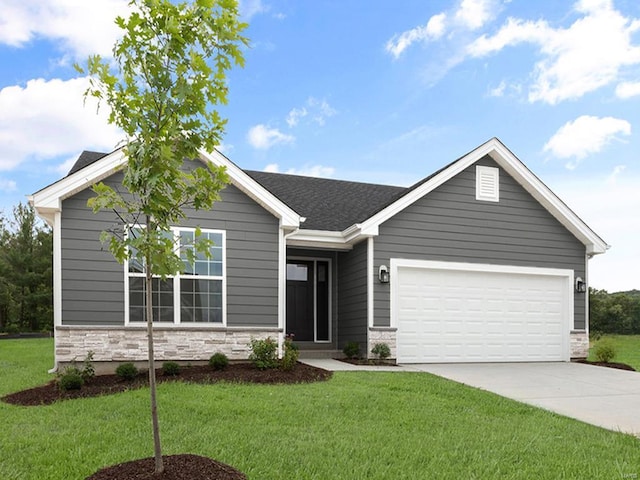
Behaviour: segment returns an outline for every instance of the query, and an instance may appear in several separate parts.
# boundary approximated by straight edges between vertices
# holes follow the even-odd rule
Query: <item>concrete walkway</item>
[[[304,360],[304,362],[318,367],[336,371],[397,371],[426,372],[487,391],[601,427],[640,436],[640,372],[632,372],[583,364],[559,362],[555,363],[437,364],[401,365],[394,367],[356,366],[330,359]]]

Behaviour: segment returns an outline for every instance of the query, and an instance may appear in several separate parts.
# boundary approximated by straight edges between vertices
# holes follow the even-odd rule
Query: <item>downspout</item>
[[[283,352],[284,339],[286,327],[286,261],[287,239],[299,232],[300,227],[296,227],[294,230],[281,236],[282,242],[280,249],[282,257],[280,260],[280,264],[279,271],[280,269],[279,289],[281,289],[281,293],[279,295],[279,316],[281,316],[282,324],[278,327],[282,326],[282,330],[278,335],[278,354],[279,358],[282,358]],[[307,219],[304,217],[300,217],[300,223],[302,223]],[[284,227],[280,229],[284,232]]]

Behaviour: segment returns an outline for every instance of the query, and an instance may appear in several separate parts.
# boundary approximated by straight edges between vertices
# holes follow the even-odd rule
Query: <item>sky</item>
[[[250,45],[245,51],[246,67],[229,72],[229,104],[218,109],[228,122],[221,150],[241,168],[408,186],[493,138],[497,137],[612,248],[590,260],[589,286],[613,292],[640,288],[640,2],[636,0],[318,0],[242,0],[240,7]],[[72,67],[96,52],[108,58],[119,32],[112,19],[127,14],[127,0],[0,0],[0,208],[5,216],[29,195],[64,176],[82,150],[112,151],[123,138],[119,130],[106,122],[106,109],[82,100],[87,81]]]

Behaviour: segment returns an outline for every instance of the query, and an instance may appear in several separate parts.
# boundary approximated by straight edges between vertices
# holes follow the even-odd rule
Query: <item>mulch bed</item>
[[[158,475],[154,475],[155,463],[152,457],[107,467],[86,478],[85,480],[246,480],[246,476],[241,472],[230,466],[206,457],[189,454],[182,454],[178,455],[163,456],[164,473]]]
[[[240,383],[279,384],[287,384],[304,383],[327,380],[331,377],[332,373],[326,370],[299,363],[291,370],[287,371],[280,369],[259,370],[252,363],[232,363],[222,370],[214,371],[209,365],[182,367],[178,376],[164,376],[161,369],[156,370],[157,383],[168,381],[179,381],[191,383],[214,383],[222,381]],[[98,375],[91,379],[79,390],[61,391],[57,386],[54,380],[44,385],[7,395],[1,399],[7,403],[24,406],[48,405],[61,400],[92,397],[116,393],[148,386],[148,372],[142,372],[137,378],[131,381],[125,381],[116,375]]]
[[[154,475],[155,461],[152,457],[105,467],[84,480],[246,480],[245,474],[228,465],[209,458],[190,454],[163,456],[164,472],[158,475]],[[270,384],[290,384],[305,383],[328,380],[333,372],[299,363],[290,371],[279,369],[259,370],[250,363],[233,363],[221,370],[215,371],[208,365],[182,367],[178,376],[164,376],[161,369],[156,370],[157,382],[176,381],[191,383],[208,383],[225,382]],[[1,399],[8,403],[25,406],[47,405],[57,401],[100,396],[144,387],[148,385],[148,372],[143,372],[132,381],[125,381],[116,375],[98,375],[91,379],[79,390],[61,391],[53,380],[45,385],[10,394]]]
[[[600,362],[584,360],[578,360],[577,363],[580,363],[605,367],[618,369],[630,371],[637,371],[633,367],[627,364],[614,362]]]

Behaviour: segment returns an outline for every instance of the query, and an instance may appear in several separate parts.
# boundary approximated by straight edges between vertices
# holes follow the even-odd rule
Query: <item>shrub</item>
[[[602,339],[596,344],[594,352],[596,360],[600,362],[608,363],[615,357],[617,353],[615,347],[612,342],[606,339]]]
[[[90,350],[83,361],[83,367],[80,371],[80,374],[85,382],[91,379],[95,376],[95,369],[92,363],[94,352]]]
[[[70,367],[66,367],[57,379],[57,384],[60,389],[64,391],[75,390],[79,390],[83,386],[84,382],[81,372],[78,368],[72,366]]]
[[[209,360],[209,365],[215,370],[221,370],[225,368],[229,363],[228,357],[224,353],[218,352],[212,355]]]
[[[163,375],[168,376],[175,376],[179,375],[180,371],[180,365],[177,363],[172,361],[168,361],[163,363],[162,367],[163,373]]]
[[[383,360],[389,357],[390,357],[391,353],[390,348],[386,343],[376,343],[371,351],[371,353],[372,353],[378,357],[379,359]]]
[[[347,342],[347,343],[343,349],[343,353],[344,353],[346,357],[350,359],[357,358],[360,356],[360,347],[359,343],[354,341],[349,341],[351,342]]]
[[[138,369],[133,363],[129,362],[125,363],[119,365],[116,370],[116,375],[124,380],[133,380],[138,374]]]
[[[275,368],[278,366],[278,362],[276,354],[277,352],[277,343],[272,338],[268,337],[266,340],[260,340],[252,339],[250,345],[251,352],[249,358],[257,368],[262,370]]]
[[[298,360],[299,354],[299,350],[297,346],[293,342],[293,335],[286,335],[284,343],[284,349],[283,356],[281,362],[281,368],[284,370],[292,370],[296,365]]]

